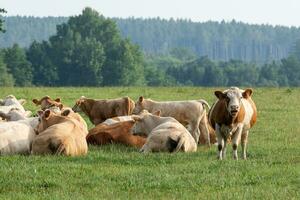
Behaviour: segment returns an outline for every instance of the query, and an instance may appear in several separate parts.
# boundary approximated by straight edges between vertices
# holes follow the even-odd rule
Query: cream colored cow
[[[203,105],[207,105],[209,107],[208,103],[204,100],[177,101],[172,101],[160,102],[154,101],[150,99],[146,99],[141,96],[135,104],[135,107],[132,114],[139,114],[143,109],[147,110],[151,113],[158,111],[160,111],[162,117],[172,117],[174,118],[190,130],[190,132],[195,140],[196,144],[199,141],[200,133],[205,135],[203,136],[207,142],[210,146],[209,137],[209,132],[208,127],[206,121],[206,111]],[[201,129],[201,133],[199,127],[199,125]]]
[[[88,150],[87,143],[85,138],[86,134],[85,130],[82,128],[82,124],[77,120],[71,117],[68,117],[68,110],[67,113],[56,114],[49,110],[44,111],[40,111],[39,114],[40,118],[40,122],[37,128],[38,135],[34,139],[32,143],[32,147],[31,154],[54,154],[70,156],[75,156],[86,155]]]
[[[195,141],[191,135],[185,127],[172,117],[162,117],[152,114],[145,110],[138,116],[134,117],[136,121],[135,125],[133,126],[132,131],[135,134],[140,134],[140,133],[148,135],[146,142],[140,151],[144,153],[153,152],[176,152],[180,151],[187,152],[195,152],[197,149],[197,145]]]

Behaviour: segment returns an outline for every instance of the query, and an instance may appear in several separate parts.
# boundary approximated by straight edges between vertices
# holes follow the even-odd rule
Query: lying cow
[[[83,127],[82,127],[86,133],[87,136],[88,132],[87,125],[84,119],[78,114],[73,112],[72,109],[66,106],[62,103],[60,98],[56,98],[55,100],[51,99],[51,97],[47,96],[45,96],[39,100],[38,99],[34,99],[32,100],[35,105],[41,107],[41,110],[45,110],[48,109],[55,113],[59,114],[65,111],[68,111],[66,113],[68,112],[68,117],[72,117],[77,120],[81,123]]]
[[[136,121],[135,125],[133,126],[132,131],[135,134],[144,133],[148,136],[145,144],[140,151],[144,153],[153,152],[176,152],[180,151],[187,152],[195,152],[197,149],[197,145],[194,139],[185,127],[172,117],[162,117],[154,115],[145,110],[138,116],[134,117]]]
[[[34,130],[38,123],[38,118],[26,118],[21,111],[17,110],[18,109],[14,109],[5,114],[6,119],[9,120],[16,120],[2,123],[0,123],[0,155],[17,154],[29,154],[30,152],[30,148],[32,141],[35,136],[35,132]]]
[[[17,108],[13,108],[7,113],[3,113],[5,112],[0,111],[0,118],[1,118],[7,121],[13,121],[24,120],[31,116],[32,114],[32,112],[31,111],[27,111],[23,112]]]
[[[20,111],[25,113],[25,110],[23,106],[22,106],[26,101],[23,99],[17,100],[15,96],[11,95],[9,95],[1,102],[2,106],[0,106],[0,110],[1,112],[6,114],[7,113],[12,109],[15,108],[19,109]]]
[[[120,116],[122,117],[117,117],[109,119],[98,125],[90,130],[88,135],[87,137],[87,141],[89,144],[104,145],[104,144],[117,143],[126,145],[140,148],[144,145],[146,141],[146,137],[136,136],[131,134],[131,129],[135,122],[133,118],[130,116]]]
[[[218,146],[218,158],[220,159],[225,158],[226,150],[227,139],[231,137],[232,146],[233,150],[233,155],[234,159],[238,159],[237,150],[239,142],[241,139],[242,151],[242,155],[243,159],[246,159],[246,148],[248,137],[249,129],[256,123],[257,112],[255,104],[251,98],[252,93],[252,89],[241,90],[236,87],[232,87],[224,92],[219,91],[215,91],[215,94],[218,99],[212,107],[209,113],[209,121],[212,126],[216,131]]]
[[[161,111],[161,116],[166,117],[173,117],[189,129],[196,143],[199,141],[200,133],[203,134],[206,141],[210,146],[209,137],[209,132],[206,120],[206,111],[203,104],[207,105],[209,107],[208,103],[203,100],[196,101],[198,100],[184,101],[174,101],[160,102],[154,101],[150,99],[145,99],[141,96],[137,102],[136,101],[135,107],[132,114],[137,114],[143,110],[148,110],[151,114],[157,111]]]
[[[134,101],[132,101],[129,97],[125,97],[117,99],[107,100],[100,100],[90,99],[83,97],[82,97],[78,100],[77,100],[73,108],[72,109],[76,112],[84,112],[89,118],[91,122],[95,125],[101,123],[106,120],[106,119],[115,117],[120,116],[130,115],[132,112],[134,108]]]
[[[70,112],[66,110],[66,113],[56,114],[49,110],[39,112],[40,120],[37,129],[38,135],[36,135],[32,143],[32,147],[31,154],[55,154],[60,155],[73,156],[86,155],[88,150],[88,149],[85,137],[86,137],[86,133],[82,129],[82,125],[75,119],[71,117],[67,117]]]

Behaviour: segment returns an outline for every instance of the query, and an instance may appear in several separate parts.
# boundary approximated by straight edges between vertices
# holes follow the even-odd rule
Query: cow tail
[[[57,150],[55,154],[58,155],[62,155],[62,154],[66,155],[66,147],[63,143],[61,144],[60,145]]]
[[[131,99],[129,97],[125,97],[126,111],[126,115],[131,115],[133,110],[133,105],[130,104],[133,104]]]
[[[179,152],[183,145],[185,140],[183,139],[185,139],[181,134],[177,140],[175,140],[170,137],[168,137],[167,143],[167,147],[170,153],[174,153]]]
[[[65,156],[69,155],[70,151],[69,153],[68,149],[70,145],[69,144],[69,139],[64,140],[62,143],[61,143],[57,149],[55,154],[58,155],[67,155]]]
[[[207,106],[208,110],[209,109],[211,108],[207,101],[203,100],[205,99],[201,99],[197,101],[200,102],[203,106]]]

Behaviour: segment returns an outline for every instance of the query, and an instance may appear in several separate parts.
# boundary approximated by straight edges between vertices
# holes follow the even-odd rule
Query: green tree
[[[138,47],[131,44],[129,40],[122,39],[120,34],[114,21],[105,18],[96,11],[90,8],[85,8],[81,15],[70,18],[67,23],[57,26],[57,35],[50,37],[50,44],[52,51],[50,55],[52,62],[57,68],[59,80],[58,85],[140,85],[144,83],[143,74],[143,57]]]
[[[182,61],[190,61],[196,59],[196,57],[195,53],[193,53],[190,49],[184,48],[180,48],[176,47],[178,48],[174,48],[170,50],[169,54],[174,57]]]
[[[3,61],[3,56],[1,51],[0,53],[0,86],[12,86],[14,85],[14,81],[13,76],[9,73],[7,68],[4,62]]]
[[[6,13],[6,10],[2,8],[0,8],[0,32],[5,32],[4,28],[3,27],[3,23],[4,21],[1,17],[1,13]]]
[[[13,47],[5,49],[4,52],[4,62],[6,63],[7,67],[13,76],[15,80],[15,85],[18,86],[28,86],[32,84],[32,70],[31,63],[27,60],[26,56],[25,51],[16,44]]]
[[[145,82],[144,77],[143,56],[139,50],[138,46],[131,44],[129,40],[126,39],[121,41],[117,50],[110,59],[110,64],[106,65],[103,72],[105,78],[103,83],[106,85],[122,85],[126,86],[135,85],[144,85]]]
[[[287,77],[283,79],[285,80],[288,79],[288,85],[291,86],[300,86],[300,63],[296,56],[292,55],[287,58],[281,60],[282,63],[280,71],[279,69],[280,74],[283,74]],[[283,83],[282,84],[283,86]]]
[[[52,62],[51,58],[50,57],[51,53],[51,49],[48,43],[49,42],[44,41],[41,43],[34,41],[29,48],[26,53],[28,60],[32,63],[33,73],[33,81],[32,81],[34,85],[43,86],[52,86],[57,85],[58,76],[56,67]]]

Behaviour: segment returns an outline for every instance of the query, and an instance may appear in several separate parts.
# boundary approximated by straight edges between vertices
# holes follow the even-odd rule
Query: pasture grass
[[[299,126],[300,118],[300,88],[256,88],[253,96],[258,108],[258,122],[249,133],[248,160],[233,160],[231,146],[228,147],[226,160],[220,161],[216,160],[216,147],[208,148],[201,145],[196,153],[180,153],[176,154],[160,153],[145,155],[140,154],[137,149],[120,145],[90,146],[88,155],[83,157],[43,156],[0,156],[0,199],[156,199],[300,199],[300,130]],[[115,98],[125,96],[129,96],[135,100],[141,95],[157,100],[179,100],[203,98],[212,104],[215,99],[213,93],[216,88],[177,87],[171,88],[149,88],[145,87],[135,88],[120,87],[114,88],[40,88],[0,88],[0,96],[4,97],[9,94],[13,94],[18,98],[23,98],[27,100],[25,107],[34,112],[39,109],[31,103],[31,99],[48,95],[52,97],[61,97],[64,104],[72,106],[77,98],[83,95],[92,98]],[[90,121],[88,127],[92,127]]]

